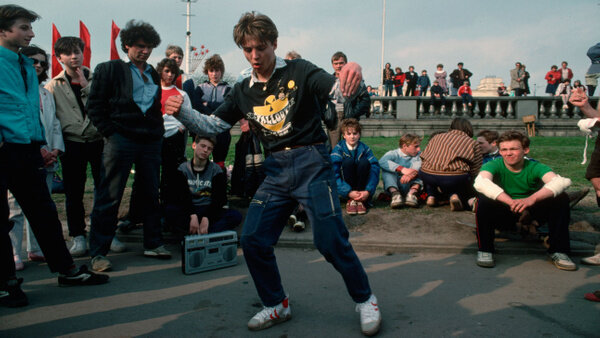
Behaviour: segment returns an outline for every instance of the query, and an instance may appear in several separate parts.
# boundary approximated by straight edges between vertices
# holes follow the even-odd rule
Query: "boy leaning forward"
[[[249,330],[260,330],[292,318],[288,298],[282,284],[273,249],[295,205],[300,202],[305,207],[313,228],[315,245],[324,256],[340,273],[361,317],[361,331],[367,335],[377,334],[381,323],[381,317],[376,298],[371,291],[367,276],[348,239],[348,232],[343,221],[330,159],[325,143],[326,136],[321,126],[319,102],[328,99],[330,94],[342,99],[355,93],[362,78],[360,65],[349,62],[341,71],[339,80],[306,60],[284,60],[276,56],[278,30],[269,17],[254,12],[243,14],[234,30],[234,40],[252,67],[251,76],[236,84],[221,106],[210,117],[192,110],[180,109],[182,98],[170,97],[166,104],[167,113],[174,115],[194,133],[214,135],[226,130],[242,118],[246,118],[259,132],[259,138],[270,155],[264,162],[266,177],[251,201],[241,236],[241,242],[247,265],[264,306],[248,323]]]

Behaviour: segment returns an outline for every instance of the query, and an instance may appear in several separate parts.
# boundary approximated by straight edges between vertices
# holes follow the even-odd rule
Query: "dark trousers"
[[[466,93],[462,93],[464,94],[461,94],[462,99],[462,103],[465,104],[471,104],[473,99],[473,98],[470,94]]]
[[[437,198],[443,197],[447,197],[453,194],[457,194],[460,199],[463,206],[468,206],[468,200],[476,195],[473,188],[470,175],[466,174],[453,176],[437,175],[426,173],[422,171],[419,171],[419,176],[423,181],[425,190],[428,196],[433,196]]]
[[[405,96],[415,96],[416,84],[416,82],[414,85],[410,84],[407,85],[406,90]]]
[[[161,149],[162,139],[154,141],[137,142],[119,134],[115,133],[108,138],[103,150],[103,165],[101,169],[100,182],[97,192],[97,196],[91,216],[90,247],[91,257],[107,254],[116,230],[118,210],[127,181],[133,164],[135,164],[140,202],[142,210],[144,226],[144,247],[150,250],[162,245],[159,202],[159,175],[161,159]]]
[[[343,158],[341,166],[341,176],[343,181],[347,183],[351,186],[353,191],[364,191],[368,182],[370,176],[371,164],[366,158],[362,158],[355,162],[353,158]]]
[[[549,253],[558,252],[568,254],[570,250],[569,230],[568,229],[570,217],[569,199],[566,193],[562,193],[556,197],[546,199],[539,202],[528,209],[533,219],[537,220],[541,224],[547,223],[549,231]],[[494,241],[495,235],[494,231],[496,228],[503,229],[514,227],[520,215],[513,213],[507,205],[501,202],[490,199],[482,195],[478,195],[478,200],[476,214],[477,236],[479,251],[488,252],[494,252]]]
[[[395,91],[397,96],[403,96],[403,86],[398,86],[394,87]]]
[[[65,153],[60,157],[65,191],[65,203],[69,235],[73,237],[78,236],[85,236],[85,213],[83,200],[87,175],[88,162],[90,164],[94,185],[94,196],[99,182],[99,178],[102,161],[103,141],[89,142],[77,142],[65,140]]]
[[[519,88],[513,88],[513,90],[515,94],[516,97],[523,96],[525,92],[525,89]]]
[[[15,269],[12,246],[9,233],[13,225],[9,223],[9,210],[7,200],[7,188],[11,191],[22,209],[29,222],[50,269],[53,272],[67,272],[73,265],[73,261],[64,241],[61,224],[58,217],[56,207],[50,196],[46,182],[46,173],[40,153],[40,144],[19,144],[5,143],[0,149],[0,283],[5,281],[15,276]]]
[[[273,152],[264,162],[266,177],[250,204],[242,232],[241,241],[245,259],[261,300],[265,306],[274,306],[282,301],[285,296],[273,249],[291,213],[298,202],[304,206],[313,229],[313,239],[316,247],[341,275],[353,300],[358,303],[366,301],[371,293],[367,276],[348,239],[349,234],[343,220],[329,154],[325,145],[316,145],[281,151]]]
[[[442,109],[441,108],[441,106],[446,104],[446,100],[444,96],[440,96],[439,98],[434,97],[436,96],[431,96],[430,103],[430,105],[433,105],[435,109],[436,110]]]
[[[242,222],[242,216],[240,212],[236,210],[223,208],[209,215],[209,205],[194,207],[194,212],[198,217],[199,223],[202,219],[202,217],[207,217],[209,221],[209,225],[208,232],[211,233],[221,232],[234,229]],[[178,205],[174,205],[170,204],[165,207],[165,215],[167,224],[169,224],[179,238],[189,234],[190,216],[190,212],[184,208]]]
[[[179,131],[171,136],[163,139],[161,154],[161,166],[160,193],[161,201],[164,206],[167,202],[165,197],[170,195],[166,192],[175,181],[174,177],[178,174],[178,168],[180,164],[186,161],[185,152],[185,138],[186,136],[184,132]],[[132,191],[132,200],[136,203],[140,202],[139,196],[134,196]],[[140,210],[141,206],[137,205],[133,207],[130,203],[130,213],[132,208]],[[134,216],[137,212],[138,216],[139,212],[134,211]],[[136,188],[140,188],[139,187],[136,183]]]
[[[215,146],[212,154],[214,163],[225,162],[231,141],[231,135],[229,130],[216,135],[217,142]]]

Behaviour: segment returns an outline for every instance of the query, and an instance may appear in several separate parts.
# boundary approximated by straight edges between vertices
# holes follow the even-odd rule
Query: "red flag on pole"
[[[62,67],[55,54],[54,45],[55,43],[61,36],[53,22],[52,27],[52,46],[51,51],[52,57],[51,61],[52,65],[52,71],[51,73],[53,78],[59,74],[62,70]]]
[[[80,37],[83,41],[85,45],[84,47],[83,54],[83,65],[89,68],[90,67],[91,53],[91,44],[90,35],[89,31],[85,25],[81,20],[80,23]]]
[[[120,31],[120,29],[112,20],[111,35],[111,39],[110,56],[110,60],[120,59],[116,45],[115,41]]]

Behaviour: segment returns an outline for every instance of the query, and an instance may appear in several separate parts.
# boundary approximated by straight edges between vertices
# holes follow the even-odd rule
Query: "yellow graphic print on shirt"
[[[297,89],[293,80],[290,80],[287,84],[287,88],[280,86],[278,95],[269,95],[265,100],[263,106],[254,106],[251,118],[257,121],[262,127],[266,129],[265,134],[269,134],[279,136],[285,135],[291,131],[291,122],[287,120],[290,109],[294,103],[294,99],[289,97]]]

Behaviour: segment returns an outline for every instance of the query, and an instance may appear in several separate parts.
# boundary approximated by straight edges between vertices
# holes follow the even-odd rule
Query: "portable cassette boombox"
[[[236,265],[237,263],[237,233],[234,231],[226,231],[222,232],[202,235],[191,235],[185,236],[182,245],[182,270],[184,274],[191,274]]]

